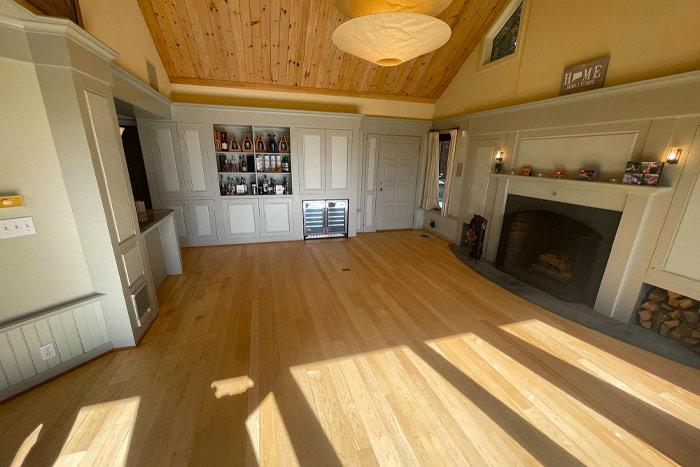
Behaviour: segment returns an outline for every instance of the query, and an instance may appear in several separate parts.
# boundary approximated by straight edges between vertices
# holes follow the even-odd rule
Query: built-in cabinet
[[[696,298],[700,300],[700,251],[697,247],[700,233],[700,127],[698,127],[684,166],[675,195],[667,215],[651,264],[648,274],[647,281],[661,287]]]
[[[170,198],[197,197],[205,198],[213,196],[207,156],[207,133],[203,124],[159,122],[151,122],[141,127],[140,131],[147,142],[152,156],[150,163],[145,164],[149,179],[155,179],[159,198],[166,199]]]
[[[292,199],[288,198],[277,198],[273,199],[225,199],[220,202],[223,214],[223,224],[224,238],[231,240],[253,240],[268,237],[288,237],[294,234],[293,226]]]
[[[191,246],[304,239],[302,201],[309,199],[347,199],[347,213],[355,205],[359,166],[356,140],[359,136],[360,118],[348,116],[336,117],[314,113],[288,114],[284,112],[234,110],[206,107],[184,107],[174,106],[173,121],[138,120],[139,132],[154,208],[173,209],[175,226],[181,246]],[[345,227],[351,236],[355,231],[355,215]]]
[[[190,241],[195,242],[208,242],[217,240],[217,236],[214,209],[214,200],[198,200],[187,200],[190,224]]]
[[[352,131],[347,130],[315,129],[302,128],[297,132],[300,143],[300,193],[309,195],[320,194],[346,193],[351,190],[351,163]]]

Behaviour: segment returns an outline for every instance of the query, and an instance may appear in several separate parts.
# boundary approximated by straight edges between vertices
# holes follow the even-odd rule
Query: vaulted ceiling
[[[422,101],[433,101],[439,97],[470,54],[506,6],[510,0],[455,0],[438,16],[452,28],[451,39],[440,49],[394,67],[381,67],[340,51],[332,44],[331,37],[336,27],[346,20],[330,0],[138,0],[145,19],[164,65],[172,83],[223,86],[254,89],[268,89],[284,91],[300,91],[358,96],[399,98]]]

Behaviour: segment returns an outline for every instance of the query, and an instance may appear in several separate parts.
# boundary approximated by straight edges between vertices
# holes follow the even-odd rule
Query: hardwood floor
[[[700,459],[700,373],[569,322],[505,292],[472,272],[453,256],[442,239],[420,237],[416,230],[362,235],[352,239],[183,249],[186,274],[168,278],[159,293],[167,297],[157,320],[138,348],[112,353],[31,392],[0,405],[0,466],[25,458],[25,465],[71,464],[118,465],[394,465],[495,464],[699,465]]]

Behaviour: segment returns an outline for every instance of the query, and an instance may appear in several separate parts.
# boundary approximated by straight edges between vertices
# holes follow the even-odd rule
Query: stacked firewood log
[[[641,306],[637,313],[642,326],[655,332],[679,342],[700,354],[700,313],[698,301],[664,289],[656,288],[648,295],[648,299]]]

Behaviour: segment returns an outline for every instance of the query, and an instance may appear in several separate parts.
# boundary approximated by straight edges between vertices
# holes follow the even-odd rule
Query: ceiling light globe
[[[430,16],[413,13],[377,13],[351,19],[340,25],[334,32],[332,38],[333,43],[341,50],[381,66],[394,66],[437,49],[445,44],[451,36],[451,29],[445,22]]]
[[[378,13],[396,12],[415,13],[432,16],[436,16],[440,13],[450,4],[452,0],[376,0],[372,1],[352,0],[334,0],[335,5],[347,18],[355,18],[361,16]]]

